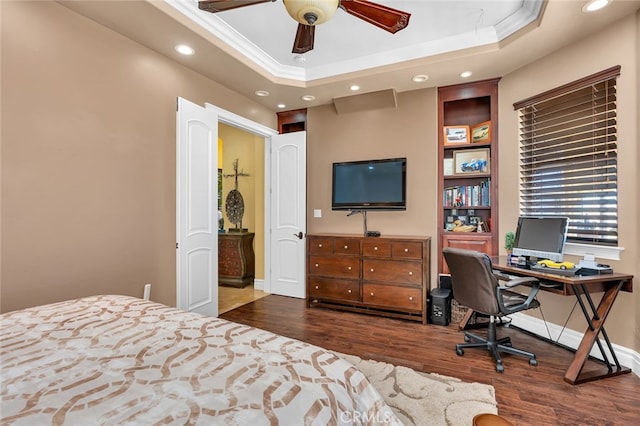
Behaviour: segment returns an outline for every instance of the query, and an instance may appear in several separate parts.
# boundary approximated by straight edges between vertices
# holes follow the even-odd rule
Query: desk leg
[[[571,285],[588,323],[588,326],[563,379],[570,384],[577,384],[631,372],[631,370],[620,365],[604,328],[605,321],[619,292],[625,282],[625,280],[609,287],[605,292],[597,308],[596,308],[585,285]],[[592,372],[581,374],[585,364],[593,347],[597,342],[608,372]],[[614,360],[614,365],[610,362],[598,338],[601,333]],[[583,294],[588,303],[587,307],[581,297]]]
[[[468,322],[470,321],[474,313],[473,309],[468,308],[463,318],[459,324],[459,330],[465,330],[469,328]]]

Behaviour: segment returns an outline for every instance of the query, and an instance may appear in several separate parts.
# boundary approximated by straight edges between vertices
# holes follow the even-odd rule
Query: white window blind
[[[514,108],[519,111],[520,129],[520,209],[522,215],[543,216],[566,216],[570,218],[567,241],[589,244],[618,245],[617,206],[617,174],[616,79],[620,74],[620,65],[577,81],[514,104]]]

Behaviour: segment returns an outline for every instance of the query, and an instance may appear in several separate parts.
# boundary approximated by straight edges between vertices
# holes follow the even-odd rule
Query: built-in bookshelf
[[[440,273],[449,273],[441,253],[444,247],[456,247],[476,250],[497,256],[498,244],[497,220],[498,210],[497,190],[498,154],[498,78],[465,84],[443,87],[438,88],[439,162],[439,198],[438,221],[440,226],[438,242],[438,268]]]

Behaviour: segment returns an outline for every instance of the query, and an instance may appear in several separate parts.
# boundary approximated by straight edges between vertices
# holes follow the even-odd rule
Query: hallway
[[[218,304],[219,314],[224,313],[243,305],[252,302],[268,295],[269,294],[261,290],[254,289],[254,284],[241,288],[222,286],[218,286]]]

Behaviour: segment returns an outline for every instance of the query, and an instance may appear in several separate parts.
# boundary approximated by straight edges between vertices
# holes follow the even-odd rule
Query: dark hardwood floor
[[[537,367],[530,366],[526,358],[504,355],[504,374],[497,373],[488,351],[466,350],[462,357],[456,355],[454,344],[462,342],[463,336],[456,325],[445,326],[425,325],[409,321],[317,308],[307,308],[304,300],[271,295],[222,314],[221,318],[253,326],[329,349],[362,357],[409,367],[421,371],[456,377],[462,380],[494,385],[499,413],[517,425],[636,425],[640,420],[640,378],[632,373],[574,386],[563,381],[564,372],[572,357],[572,353],[512,328],[499,327],[499,337],[511,336],[513,345],[536,353],[539,363]],[[584,369],[594,368],[594,363]]]

